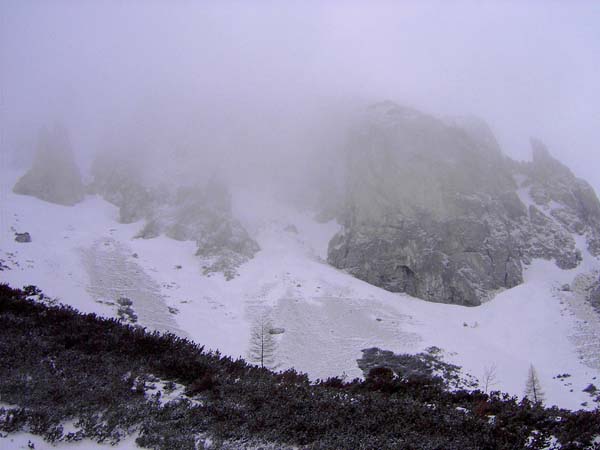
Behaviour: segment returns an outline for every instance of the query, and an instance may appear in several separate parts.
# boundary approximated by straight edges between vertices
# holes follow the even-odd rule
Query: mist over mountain
[[[600,219],[600,38],[600,8],[596,2],[356,1],[94,2],[7,0],[0,7],[0,319],[9,325],[0,331],[0,446],[54,439],[61,449],[71,439],[110,440],[124,448],[209,448],[402,448],[556,448],[570,448],[584,432],[584,443],[600,441]],[[395,411],[388,418],[357,410],[356,395],[378,411]],[[67,318],[75,328],[56,326]],[[414,435],[414,423],[427,423]]]
[[[83,200],[85,192],[79,168],[77,167],[67,131],[59,126],[56,126],[52,129],[40,130],[36,153],[31,169],[21,177],[15,185],[13,191],[18,194],[34,196],[42,200],[71,206]]]
[[[21,160],[26,167],[35,151],[35,134],[43,127],[60,121],[69,131],[76,154],[85,170],[98,150],[113,147],[152,159],[154,152],[187,156],[168,159],[178,170],[192,167],[199,172],[210,160],[239,177],[257,174],[254,178],[292,177],[330,148],[319,148],[315,142],[339,138],[339,118],[386,98],[439,116],[478,116],[490,124],[504,152],[520,160],[529,160],[529,136],[540,137],[559,159],[599,190],[596,174],[599,134],[597,126],[600,70],[595,26],[600,12],[592,2],[559,3],[533,2],[527,5],[456,1],[452,7],[435,2],[377,3],[368,8],[357,2],[307,2],[286,6],[266,1],[259,5],[174,2],[168,6],[154,1],[142,8],[135,2],[73,5],[70,1],[35,2],[9,1],[3,3],[4,18],[0,40],[3,148],[8,160]]]
[[[534,258],[553,259],[561,269],[574,269],[583,259],[572,234],[584,237],[587,251],[596,257],[600,252],[600,203],[588,183],[574,177],[570,170],[553,158],[541,142],[532,139],[533,160],[529,163],[518,163],[503,155],[490,129],[484,122],[472,120],[463,128],[454,121],[449,124],[413,109],[386,102],[371,106],[364,124],[358,127],[348,153],[345,211],[340,215],[344,227],[329,243],[329,262],[368,282],[396,292],[405,292],[427,300],[477,306],[498,289],[511,288],[523,282],[523,264],[530,264]]]
[[[344,226],[329,243],[328,262],[363,280],[393,292],[403,292],[430,301],[473,306],[491,298],[497,291],[522,284],[524,268],[537,258],[555,261],[560,269],[574,269],[581,263],[583,250],[596,257],[600,252],[600,204],[592,187],[551,156],[543,143],[532,138],[532,162],[518,162],[506,157],[487,123],[474,117],[443,120],[386,100],[354,113],[351,120],[343,123],[344,116],[333,120],[341,126],[330,134],[346,135],[317,159],[329,172],[314,164],[294,168],[279,166],[280,176],[264,177],[257,173],[240,177],[223,167],[219,157],[172,148],[181,135],[161,133],[160,123],[151,129],[165,142],[145,135],[127,136],[126,141],[133,143],[133,151],[125,151],[122,144],[98,152],[91,166],[89,190],[118,207],[120,223],[144,222],[136,237],[149,239],[162,235],[181,241],[196,241],[198,254],[208,259],[203,273],[223,272],[229,280],[236,275],[237,268],[261,250],[232,210],[232,189],[263,189],[296,207],[307,208],[320,220],[335,219]],[[83,187],[72,158],[67,132],[56,130],[41,144],[32,168],[14,187],[14,192],[60,203],[72,204],[81,200]],[[314,146],[325,149],[332,139],[319,142],[313,137]],[[586,249],[578,248],[574,236],[582,236]],[[74,198],[64,197],[71,191]]]

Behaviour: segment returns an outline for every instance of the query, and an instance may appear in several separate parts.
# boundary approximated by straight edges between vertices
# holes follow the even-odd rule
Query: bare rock
[[[102,195],[105,199],[119,207],[120,213],[120,221],[124,223],[143,221],[143,226],[135,237],[149,239],[164,235],[179,241],[195,241],[197,245],[196,255],[203,259],[203,274],[223,273],[227,280],[235,277],[240,266],[252,258],[260,248],[232,213],[231,196],[227,186],[215,176],[208,180],[205,184],[187,185],[177,187],[153,186],[134,159],[124,158],[114,153],[105,153],[98,156],[92,168],[94,180],[91,186],[92,192]]]
[[[57,126],[50,130],[43,130],[40,134],[37,146],[37,152],[31,168],[15,184],[13,191],[18,194],[32,196],[48,202],[71,206],[83,200],[85,194],[85,190],[78,167],[75,162],[67,131],[61,127]]]
[[[16,232],[18,233],[15,233],[15,241],[21,243],[28,243],[32,241],[31,238],[30,234],[28,232],[20,233]]]
[[[372,107],[361,126],[355,129],[347,151],[347,180],[343,211],[339,218],[343,228],[329,243],[328,262],[365,281],[394,292],[403,292],[430,301],[476,306],[499,290],[513,287],[523,282],[523,267],[535,258],[553,259],[560,268],[573,269],[583,259],[572,234],[586,236],[589,251],[595,255],[600,253],[600,203],[589,185],[572,174],[569,169],[553,158],[540,141],[532,140],[533,161],[529,163],[515,163],[502,154],[489,128],[480,122],[470,120],[465,127],[459,122],[445,122],[412,109],[385,102]],[[525,186],[528,190],[531,204],[526,205],[520,195]]]

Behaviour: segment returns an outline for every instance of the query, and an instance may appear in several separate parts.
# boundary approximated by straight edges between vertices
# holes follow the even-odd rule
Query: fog
[[[108,149],[129,155],[171,175],[204,176],[218,170],[245,181],[278,180],[302,185],[305,172],[328,172],[326,155],[342,143],[349,118],[367,104],[388,99],[438,115],[476,115],[489,122],[505,152],[516,159],[529,159],[529,136],[540,137],[560,160],[600,191],[600,5],[596,2],[460,2],[242,1],[238,2],[66,1],[3,1],[0,6],[0,57],[1,121],[3,164],[28,163],[40,127],[59,122],[68,129],[81,166],[86,167],[97,151]]]

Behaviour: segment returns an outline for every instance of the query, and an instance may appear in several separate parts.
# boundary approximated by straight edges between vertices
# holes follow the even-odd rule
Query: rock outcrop
[[[532,141],[534,156],[531,163],[516,163],[503,155],[489,127],[480,121],[443,121],[411,109],[386,102],[372,107],[348,149],[346,193],[344,212],[340,218],[344,228],[329,243],[328,259],[330,263],[370,283],[395,292],[402,292],[431,301],[473,306],[478,305],[500,289],[515,287],[523,281],[523,266],[535,258],[554,259],[560,268],[575,268],[582,257],[572,235],[586,236],[589,252],[599,255],[600,205],[592,188],[551,157],[540,141]]]
[[[576,178],[568,168],[552,157],[543,143],[535,139],[531,139],[533,158],[531,163],[520,167],[526,178],[522,186],[529,191],[529,195],[537,207],[545,211],[558,226],[562,226],[563,230],[574,235],[585,236],[588,249],[593,256],[600,255],[600,203],[593,189],[586,181]]]
[[[16,183],[13,190],[17,194],[33,196],[42,200],[63,205],[71,206],[83,200],[85,194],[85,190],[78,167],[75,162],[67,132],[64,128],[57,126],[50,130],[43,130],[39,135],[37,150],[31,169],[24,174]]]
[[[258,245],[248,234],[240,222],[233,217],[231,203],[231,196],[225,185],[213,179],[204,187],[193,187],[179,188],[173,199],[166,205],[147,217],[146,224],[140,233],[138,237],[151,238],[163,233],[174,240],[192,240],[196,242],[197,248],[196,254],[205,260],[204,273],[222,272],[227,280],[235,277],[239,266],[253,257],[260,249]]]
[[[32,240],[30,234],[31,233],[26,232],[20,233],[16,232],[15,235],[15,241],[19,243],[28,243],[32,242]]]
[[[163,234],[173,239],[183,241],[195,241],[197,245],[196,255],[202,258],[204,274],[220,272],[228,279],[234,278],[240,265],[253,258],[260,248],[232,213],[231,197],[226,185],[213,178],[204,186],[197,185],[171,189],[165,186],[148,186],[134,164],[109,155],[102,155],[95,162],[92,169],[94,180],[91,187],[93,192],[103,196],[106,200],[119,207],[120,221],[124,223],[143,221],[144,225],[136,237],[147,239],[153,238]]]
[[[108,152],[97,154],[91,168],[92,182],[88,189],[90,193],[100,195],[109,202],[119,207],[119,222],[124,223],[133,223],[143,219],[152,214],[154,210],[167,200],[165,197],[166,189],[153,188],[146,183],[142,175],[140,162],[127,155],[119,155]]]

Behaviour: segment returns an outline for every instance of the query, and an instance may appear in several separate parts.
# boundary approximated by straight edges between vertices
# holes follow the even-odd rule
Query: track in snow
[[[576,320],[573,332],[569,337],[578,351],[581,362],[589,367],[593,369],[600,370],[600,315],[591,305],[587,299],[589,289],[598,278],[598,274],[596,271],[579,275],[573,280],[571,292],[559,292],[560,299],[565,305],[567,310],[573,315]]]
[[[409,351],[417,346],[422,339],[414,333],[403,331],[401,325],[410,318],[379,302],[352,298],[328,297],[314,297],[310,299],[288,298],[281,298],[274,309],[273,314],[276,325],[284,327],[286,331],[281,337],[276,354],[277,360],[285,367],[291,366],[309,368],[311,377],[322,379],[344,373],[350,378],[361,377],[362,372],[355,363],[349,371],[349,362],[360,358],[362,349],[373,347]]]
[[[162,295],[160,287],[149,275],[145,273],[141,266],[132,260],[132,253],[128,247],[110,237],[104,237],[95,241],[90,248],[82,249],[82,258],[90,280],[90,284],[87,289],[94,300],[101,302],[114,302],[121,297],[125,297],[131,300],[140,324],[149,328],[164,332],[170,332],[183,337],[188,337],[187,333],[181,330],[170,313]]]

